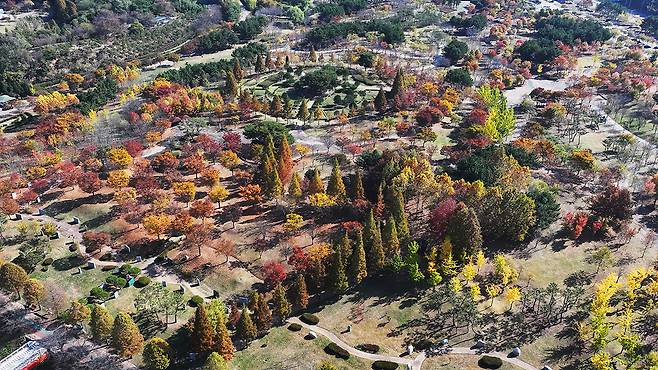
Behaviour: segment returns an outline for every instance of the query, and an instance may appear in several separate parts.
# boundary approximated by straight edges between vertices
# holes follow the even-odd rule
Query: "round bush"
[[[319,318],[316,316],[310,313],[305,313],[300,316],[300,320],[305,323],[311,325],[317,325],[319,322]]]
[[[350,355],[348,351],[342,348],[336,344],[332,342],[325,347],[325,352],[326,352],[339,358],[345,359],[349,359]]]
[[[289,330],[295,332],[301,331],[302,327],[300,324],[295,323],[291,323],[288,327]]]
[[[378,345],[374,344],[369,344],[365,343],[367,344],[361,344],[357,346],[357,349],[361,350],[365,352],[372,353],[374,354],[379,352],[380,348]]]
[[[503,361],[500,358],[486,355],[482,357],[481,357],[478,362],[478,366],[479,366],[486,369],[499,369],[502,365]]]
[[[147,276],[140,276],[135,283],[135,286],[140,287],[138,288],[144,287],[150,284],[151,283],[151,279]]]
[[[201,296],[195,295],[192,298],[191,296],[190,302],[192,306],[197,307],[203,304],[204,300]]]
[[[372,365],[372,368],[376,370],[394,370],[398,368],[400,366],[397,363],[388,361],[378,360],[379,361],[375,361]]]
[[[45,259],[41,262],[42,266],[48,266],[52,264],[53,262],[53,258],[49,257]]]

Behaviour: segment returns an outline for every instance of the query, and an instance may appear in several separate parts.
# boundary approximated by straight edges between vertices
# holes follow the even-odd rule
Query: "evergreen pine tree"
[[[384,247],[386,251],[386,255],[390,258],[395,255],[399,255],[400,251],[400,245],[395,220],[391,215],[387,220],[384,229],[382,238],[383,240]]]
[[[111,335],[113,326],[113,319],[107,310],[102,306],[95,304],[91,312],[90,321],[90,327],[92,336],[94,340],[100,343],[104,343],[107,342]]]
[[[277,199],[282,197],[284,192],[283,184],[282,183],[277,169],[273,165],[273,172],[271,176],[272,181],[271,186],[270,192],[269,193],[273,198],[277,198]]]
[[[394,79],[392,87],[389,93],[389,97],[394,100],[398,95],[402,88],[402,84],[404,76],[404,72],[403,72],[402,68],[399,68]]]
[[[151,370],[165,370],[170,366],[171,360],[171,348],[167,341],[158,337],[154,337],[148,341],[144,347],[143,354],[143,358],[147,368]]]
[[[257,329],[252,320],[249,313],[247,309],[243,309],[239,320],[236,327],[236,334],[238,338],[249,342],[255,339],[257,335]]]
[[[258,302],[258,305],[254,314],[254,320],[258,331],[266,331],[270,329],[272,324],[272,313],[268,305],[268,302],[261,296]]]
[[[301,199],[302,195],[301,182],[299,174],[295,172],[294,174],[293,172],[292,178],[289,184],[288,191],[289,196],[293,198],[294,200],[298,200]]]
[[[268,52],[266,56],[265,64],[267,68],[271,70],[276,68],[276,66],[273,60],[270,52]]]
[[[200,304],[196,309],[193,329],[193,347],[196,352],[204,353],[212,350],[215,344],[215,331],[208,317],[204,304]]]
[[[126,358],[131,357],[141,351],[144,343],[144,339],[137,326],[129,315],[124,312],[119,312],[114,321],[112,331],[112,345],[119,355]]]
[[[233,72],[229,71],[226,71],[226,93],[229,97],[233,98],[237,96],[238,94],[239,87]]]
[[[304,97],[301,102],[298,110],[297,117],[295,118],[302,120],[304,125],[306,125],[306,123],[310,115],[308,107],[308,103],[306,99]]]
[[[309,195],[312,195],[318,193],[323,193],[325,192],[324,185],[320,176],[320,171],[317,169],[315,169],[311,178],[308,185],[308,191]]]
[[[255,65],[255,70],[257,73],[261,73],[265,71],[266,68],[265,63],[261,54],[258,54],[257,57]]]
[[[340,246],[334,246],[333,256],[331,264],[329,273],[330,285],[333,290],[338,293],[344,292],[349,287],[347,277],[346,277],[341,255],[341,250]]]
[[[279,318],[282,322],[290,315],[291,311],[291,306],[287,299],[286,292],[282,284],[279,282],[276,287],[274,291],[273,299],[274,307],[274,312]]]
[[[346,196],[346,191],[345,186],[342,179],[342,176],[339,165],[337,160],[334,160],[334,164],[331,175],[328,182],[327,189],[327,194],[335,197],[338,199],[344,199]]]
[[[247,306],[250,312],[254,313],[255,312],[256,312],[258,306],[261,298],[259,292],[253,289],[250,293],[249,301]]]
[[[226,361],[221,355],[216,352],[212,352],[208,357],[204,363],[203,370],[230,370]]]
[[[384,216],[385,206],[383,194],[383,181],[378,188],[378,191],[375,205],[373,210],[376,218],[380,219]]]
[[[295,299],[295,304],[301,309],[305,309],[308,305],[308,300],[309,298],[305,278],[303,274],[299,273],[298,272],[295,286],[296,290]]]
[[[401,191],[396,189],[397,190],[392,190],[392,194],[390,198],[390,204],[389,208],[392,215],[395,219],[395,224],[397,229],[398,235],[401,245],[405,245],[408,243],[410,236],[409,228],[406,214],[405,212],[404,197]]]
[[[350,279],[352,284],[356,285],[360,284],[365,277],[367,277],[367,270],[366,259],[363,240],[362,231],[357,229],[357,235],[356,240],[354,244],[354,248],[351,255],[350,262]]]
[[[347,230],[345,230],[339,244],[341,251],[341,261],[343,265],[343,266],[347,266],[347,262],[352,254],[353,250],[352,244]]]
[[[309,58],[311,62],[316,63],[317,63],[318,60],[317,53],[314,47],[313,46],[310,52]]]
[[[364,227],[364,240],[366,248],[368,252],[368,265],[371,274],[375,273],[382,269],[384,265],[385,259],[382,240],[379,228],[379,223],[376,222],[374,218],[374,213],[372,209],[370,211]]]
[[[481,248],[483,243],[483,239],[479,222],[477,215],[474,210],[460,203],[460,205],[450,220],[447,230],[447,234],[450,238],[453,248],[453,255],[457,262],[462,263],[469,257],[475,255]]]
[[[365,199],[365,193],[363,185],[363,176],[361,170],[357,170],[354,177],[353,192],[352,191],[353,196],[353,199]]]
[[[216,345],[216,352],[220,354],[225,360],[229,361],[233,358],[235,350],[233,343],[227,328],[224,322],[218,322],[216,329],[216,337],[215,341]]]
[[[384,114],[387,110],[388,103],[387,100],[386,95],[382,87],[379,91],[375,98],[374,103],[375,107],[379,113]]]
[[[271,101],[270,103],[269,110],[270,115],[274,117],[280,117],[283,111],[283,105],[281,100],[279,96],[275,95]]]
[[[292,175],[293,166],[292,151],[288,142],[287,135],[283,135],[279,148],[278,157],[279,158],[278,165],[278,173],[280,178],[283,183],[287,183],[290,179],[291,173]]]
[[[241,81],[244,77],[244,72],[241,66],[240,62],[238,58],[234,58],[234,62],[232,70],[232,72],[234,76],[237,81]]]

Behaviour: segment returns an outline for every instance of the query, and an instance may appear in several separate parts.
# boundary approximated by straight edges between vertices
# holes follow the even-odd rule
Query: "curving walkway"
[[[333,333],[328,330],[316,325],[310,325],[303,322],[297,317],[290,317],[287,321],[291,323],[295,323],[300,325],[311,331],[324,336],[344,349],[354,356],[372,361],[388,361],[397,363],[406,366],[413,370],[421,370],[423,362],[428,357],[425,350],[413,359],[373,354],[359,350],[346,343]],[[521,369],[528,370],[539,370],[538,368],[517,358],[509,358],[506,354],[499,352],[483,352],[474,349],[463,347],[451,347],[447,352],[451,354],[456,354],[480,356],[484,354],[498,358]]]

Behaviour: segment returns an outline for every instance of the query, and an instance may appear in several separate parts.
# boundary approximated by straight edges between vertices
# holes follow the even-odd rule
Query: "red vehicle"
[[[42,363],[48,358],[48,350],[43,347],[34,341],[29,341],[16,350],[7,357],[1,360],[0,361],[0,369],[5,370],[30,370],[35,368]]]

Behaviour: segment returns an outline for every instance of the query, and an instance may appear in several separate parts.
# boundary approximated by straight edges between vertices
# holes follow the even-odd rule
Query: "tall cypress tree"
[[[379,228],[379,224],[375,222],[373,210],[371,209],[365,223],[364,230],[364,238],[365,246],[368,252],[368,267],[371,274],[375,273],[383,268],[385,259],[382,240]]]
[[[265,71],[266,67],[264,60],[261,54],[258,54],[257,57],[255,65],[255,70],[257,73],[261,73]]]
[[[347,230],[345,230],[339,244],[341,252],[341,261],[343,265],[343,266],[347,266],[347,262],[352,254],[353,250],[352,244]]]
[[[206,360],[202,369],[205,370],[230,370],[226,361],[221,355],[216,352],[212,352]]]
[[[365,252],[364,247],[363,238],[361,230],[357,230],[356,240],[354,244],[354,248],[352,254],[350,258],[350,279],[352,284],[356,285],[360,284],[365,277],[367,277],[367,269]]]
[[[395,220],[391,215],[387,221],[385,225],[382,238],[384,246],[386,251],[386,255],[390,258],[395,255],[399,255],[400,251],[400,245]]]
[[[308,191],[309,195],[312,195],[318,193],[324,193],[325,191],[323,182],[320,176],[320,171],[317,169],[315,169],[311,178],[308,185]]]
[[[308,103],[306,99],[304,97],[301,102],[298,110],[297,117],[295,118],[302,120],[305,126],[307,121],[310,116],[310,113],[308,107]]]
[[[307,287],[304,275],[298,272],[295,287],[295,304],[300,308],[305,310],[308,305],[308,301],[309,297],[308,294]]]
[[[257,329],[252,320],[247,310],[243,309],[239,320],[237,324],[236,330],[236,334],[238,338],[249,342],[255,339],[257,335]]]
[[[457,210],[451,218],[447,230],[447,234],[451,239],[453,247],[453,255],[459,263],[463,263],[469,256],[473,256],[481,249],[483,242],[479,221],[475,212],[470,208],[460,203],[460,205]]]
[[[95,304],[91,312],[90,321],[90,326],[93,339],[98,342],[101,343],[107,342],[111,335],[112,331],[113,323],[113,319],[107,310],[102,306]]]
[[[233,98],[237,96],[238,94],[239,89],[237,80],[232,71],[226,71],[226,92],[229,97]]]
[[[386,112],[388,107],[387,106],[388,104],[385,92],[384,92],[383,88],[380,88],[380,89],[374,100],[374,105],[378,112],[382,114]]]
[[[399,68],[394,79],[392,87],[389,93],[389,95],[391,99],[395,99],[398,95],[402,88],[402,84],[404,76],[404,73],[402,69],[403,68]]]
[[[291,306],[287,299],[286,292],[282,284],[279,282],[276,287],[274,291],[273,299],[274,307],[274,312],[279,318],[283,322],[290,314],[291,310]]]
[[[390,191],[392,192],[390,199],[390,207],[389,207],[391,214],[395,219],[398,236],[401,244],[404,245],[409,242],[410,235],[407,217],[405,212],[404,197],[400,190],[395,189]]]
[[[365,193],[363,185],[363,176],[361,170],[357,170],[354,176],[354,182],[352,187],[353,191],[352,190],[353,199],[365,199]]]
[[[347,277],[346,278],[343,262],[341,255],[341,250],[340,246],[334,246],[333,257],[330,266],[329,277],[330,281],[330,285],[333,290],[338,293],[342,293],[349,287]]]
[[[266,300],[262,297],[258,300],[258,305],[254,314],[255,321],[258,331],[266,331],[270,329],[272,324],[272,313],[270,309]]]
[[[302,195],[301,182],[300,177],[296,171],[293,175],[288,187],[288,192],[289,196],[293,198],[294,200],[298,200],[301,199]]]
[[[229,361],[233,358],[235,350],[233,343],[225,323],[221,321],[217,324],[216,331],[216,338],[215,340],[216,346],[215,350],[226,360]]]
[[[292,172],[293,168],[292,151],[288,142],[287,135],[283,135],[279,148],[278,155],[279,159],[278,162],[278,173],[282,183],[287,183],[290,179]]]
[[[334,164],[331,175],[328,182],[327,189],[327,194],[335,197],[340,200],[345,199],[346,195],[346,191],[345,186],[342,179],[342,176],[339,165],[337,160],[334,160]]]
[[[208,317],[204,304],[200,304],[197,308],[195,314],[193,334],[192,340],[195,351],[198,352],[204,353],[212,350],[215,344],[215,331]]]
[[[232,70],[232,72],[237,81],[241,81],[244,77],[244,72],[241,66],[240,62],[238,58],[234,58],[234,62]]]
[[[114,321],[112,332],[112,345],[121,357],[131,357],[141,351],[144,343],[144,339],[137,326],[129,315],[124,312],[119,312]]]
[[[281,100],[279,96],[275,95],[271,101],[270,103],[269,110],[270,115],[277,118],[280,117],[283,111],[283,105]]]

